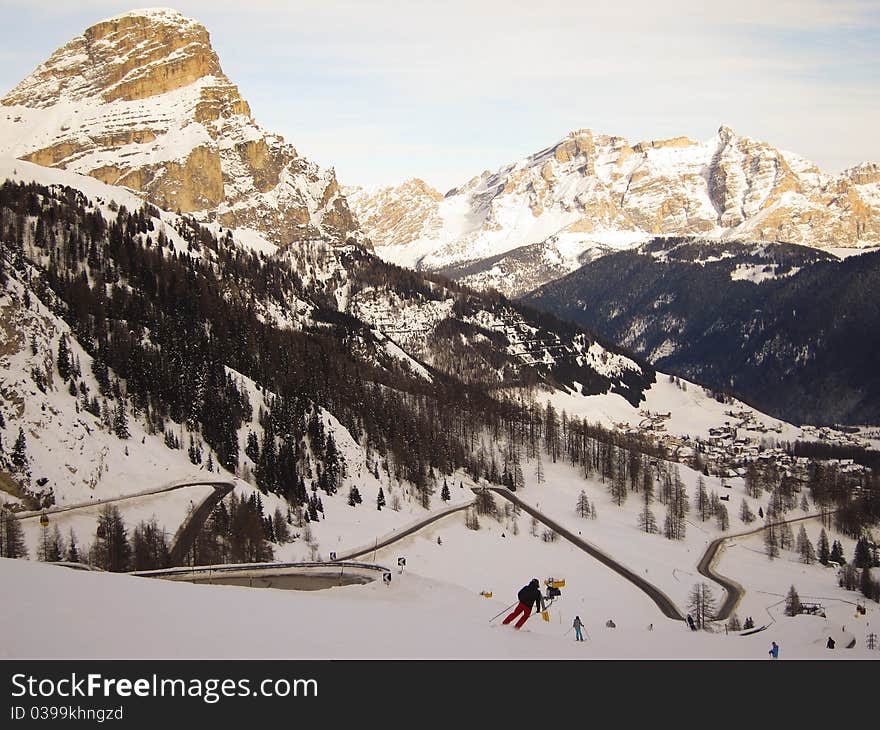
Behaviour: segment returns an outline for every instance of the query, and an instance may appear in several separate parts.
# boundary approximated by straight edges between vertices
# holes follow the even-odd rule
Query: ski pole
[[[495,619],[502,615],[504,612],[508,611],[516,605],[516,603],[513,603],[491,618],[489,621],[490,622]]]

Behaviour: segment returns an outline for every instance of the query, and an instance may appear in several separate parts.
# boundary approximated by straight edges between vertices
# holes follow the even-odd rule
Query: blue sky
[[[806,156],[830,173],[864,161],[880,161],[880,1],[744,0],[726,4],[687,0],[656,2],[447,0],[440,2],[373,0],[270,1],[182,0],[172,6],[206,25],[225,71],[247,99],[258,122],[295,145],[300,153],[335,169],[342,184],[384,185],[419,176],[442,191],[550,145],[573,129],[584,127],[637,140],[683,135],[707,140],[723,122],[737,131]],[[4,22],[0,30],[0,95],[10,89],[56,49],[98,20],[139,7],[137,3],[90,0],[69,4],[36,0],[2,0]]]

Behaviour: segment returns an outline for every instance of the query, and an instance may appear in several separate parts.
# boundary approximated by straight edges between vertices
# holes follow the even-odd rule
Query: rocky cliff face
[[[469,283],[494,286],[509,294],[519,294],[547,281],[548,261],[564,261],[570,272],[597,248],[629,247],[656,235],[698,235],[720,239],[744,238],[761,241],[785,241],[820,247],[860,247],[880,244],[880,166],[865,164],[831,177],[803,158],[734,132],[723,125],[711,139],[700,143],[684,137],[633,144],[621,137],[596,134],[589,130],[575,131],[553,146],[495,172],[486,172],[440,198],[432,191],[419,193],[414,183],[355,197],[354,207],[382,255],[401,264],[450,272],[473,271],[476,263],[492,260],[491,275],[480,265],[480,278]],[[530,275],[523,267],[522,250],[526,245],[535,264]]]
[[[325,170],[301,157],[281,137],[267,133],[253,120],[248,104],[223,72],[205,27],[171,10],[157,9],[131,12],[96,24],[56,52],[0,101],[0,154],[90,175],[107,183],[134,188],[160,208],[190,213],[203,220],[216,220],[226,227],[254,229],[279,246],[299,240],[322,237],[338,242],[358,237],[357,224],[331,170]]]

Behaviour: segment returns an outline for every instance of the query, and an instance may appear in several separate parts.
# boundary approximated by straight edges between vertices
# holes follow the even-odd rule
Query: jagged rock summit
[[[600,247],[607,249],[632,246],[656,236],[695,235],[708,238],[800,243],[822,248],[875,246],[880,244],[880,166],[867,163],[833,176],[823,173],[807,159],[738,133],[723,124],[707,141],[696,141],[683,137],[633,143],[622,137],[597,133],[589,129],[576,130],[549,147],[494,172],[484,172],[440,198],[435,191],[411,181],[399,187],[352,194],[351,201],[361,223],[382,256],[397,263],[444,272],[475,286],[494,286],[509,294],[521,293],[577,268]]]
[[[234,228],[255,230],[268,240],[282,246],[304,239],[325,238],[337,243],[359,238],[357,223],[331,169],[326,170],[298,155],[281,137],[264,131],[253,119],[249,106],[223,71],[205,27],[169,8],[149,8],[126,13],[97,23],[53,53],[50,58],[0,100],[0,154],[89,175],[113,185],[123,185],[140,192],[157,207],[184,212]]]

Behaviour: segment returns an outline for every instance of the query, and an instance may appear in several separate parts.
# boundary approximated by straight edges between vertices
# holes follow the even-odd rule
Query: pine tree
[[[801,604],[798,593],[793,585],[792,585],[786,597],[785,614],[789,616],[793,616],[798,615],[801,611]]]
[[[861,569],[860,580],[860,590],[863,596],[869,599],[880,602],[880,582],[874,580],[871,573],[871,567],[867,566]]]
[[[763,492],[763,487],[757,466],[753,461],[746,467],[745,484],[745,488],[748,495],[753,498],[759,498]]]
[[[131,557],[133,570],[153,570],[168,567],[169,561],[169,549],[166,532],[159,525],[154,516],[150,521],[141,521],[134,529],[131,541]],[[194,564],[202,563],[202,558],[197,547],[192,556]],[[196,543],[200,543],[197,538]]]
[[[102,357],[98,355],[93,360],[91,368],[99,387],[99,391],[102,396],[106,396],[111,390],[108,368]]]
[[[816,553],[803,525],[801,525],[798,534],[796,545],[796,549],[800,556],[801,562],[808,564],[812,564],[816,562]]]
[[[258,463],[260,450],[257,435],[252,431],[247,434],[247,441],[245,449],[245,453],[255,464]]]
[[[377,508],[380,512],[382,508],[386,503],[384,493],[382,487],[380,486],[377,498]]]
[[[536,464],[535,469],[535,478],[537,484],[542,484],[545,480],[544,472],[540,452],[538,452]]]
[[[192,464],[200,464],[202,461],[202,452],[200,446],[197,446],[193,437],[190,433],[188,455]]]
[[[701,475],[698,479],[697,488],[697,492],[695,496],[695,507],[700,516],[701,521],[706,521],[710,513],[710,502],[705,481]]]
[[[273,523],[276,540],[279,544],[284,544],[290,542],[291,539],[289,525],[290,514],[288,509],[288,517],[283,516],[280,507],[275,507]]]
[[[611,496],[616,505],[621,506],[626,500],[628,495],[628,491],[626,483],[626,476],[624,467],[619,466],[615,466],[611,481],[610,488]]]
[[[743,523],[749,524],[755,520],[755,515],[751,510],[749,505],[745,498],[743,499],[741,505],[740,514],[740,518]]]
[[[639,515],[639,526],[644,532],[652,534],[658,532],[657,527],[656,520],[648,504],[645,504]]]
[[[859,538],[854,549],[854,554],[852,564],[855,568],[870,568],[873,564],[873,556],[867,538],[863,536]]]
[[[835,540],[832,545],[829,561],[834,562],[840,565],[845,565],[847,561],[844,556],[843,547],[839,540]]]
[[[780,549],[790,550],[794,544],[794,538],[792,530],[789,523],[783,522],[779,527],[779,545]]]
[[[129,570],[131,559],[131,547],[128,540],[126,528],[119,509],[114,505],[110,504],[104,506],[99,515],[95,541],[92,547],[93,552],[92,562],[105,570],[116,572],[124,572]]]
[[[128,427],[128,423],[125,399],[121,399],[117,404],[114,415],[113,422],[113,431],[117,437],[124,440],[130,438],[130,433]]]
[[[80,562],[80,557],[76,537],[73,528],[71,528],[69,534],[67,555],[66,556],[66,560],[70,562]]]
[[[22,428],[20,426],[17,438],[10,456],[11,463],[18,473],[22,474],[26,474],[28,470],[28,462],[26,438]]]
[[[828,538],[825,529],[822,527],[817,545],[817,557],[819,562],[823,565],[828,565],[830,557],[830,550]]]
[[[590,516],[590,503],[585,491],[581,489],[578,499],[576,509],[577,514],[582,518],[586,518]]]
[[[452,498],[449,491],[448,484],[444,478],[443,486],[441,492],[441,499],[444,501],[448,501]]]
[[[62,381],[67,381],[71,374],[71,359],[66,337],[62,336],[59,341],[58,352],[56,360],[57,368]]]
[[[361,503],[362,499],[356,486],[352,486],[349,491],[348,500],[349,506],[355,506]]]
[[[694,622],[698,629],[702,629],[706,628],[709,622],[714,618],[716,610],[716,600],[709,586],[702,581],[701,583],[695,584],[690,594],[688,606]]]
[[[475,509],[470,508],[466,511],[465,518],[465,524],[466,528],[475,531],[480,529],[480,525],[477,514]]]
[[[764,537],[765,551],[768,557],[772,560],[779,555],[779,549],[777,533],[775,523],[774,525],[768,517],[767,526],[764,531]]]
[[[716,515],[718,523],[719,529],[722,531],[726,531],[729,526],[729,517],[727,509],[725,505],[719,504],[716,511]]]
[[[13,558],[27,558],[28,554],[23,529],[18,521],[11,511],[6,510],[0,505],[0,557]]]
[[[48,525],[41,528],[41,539],[38,548],[38,560],[45,562],[58,562],[64,559],[67,548],[65,544],[59,528],[56,523],[50,533]]]

